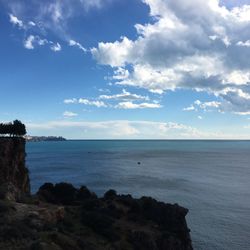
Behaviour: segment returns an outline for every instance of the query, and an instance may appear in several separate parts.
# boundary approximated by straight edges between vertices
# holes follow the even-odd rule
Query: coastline
[[[29,175],[25,166],[25,140],[21,138],[8,138],[0,141],[0,164],[1,168],[0,209],[1,216],[0,249],[66,249],[85,249],[89,250],[106,249],[128,250],[137,249],[149,250],[182,249],[192,250],[192,245],[190,235],[185,218],[188,210],[176,204],[167,204],[148,197],[135,199],[130,195],[117,195],[114,190],[107,191],[104,196],[100,198],[83,186],[78,189],[68,183],[61,183],[54,185],[50,183],[45,183],[34,196],[30,194],[29,185]],[[24,172],[24,176],[16,176],[19,171]],[[7,175],[5,169],[13,174]]]

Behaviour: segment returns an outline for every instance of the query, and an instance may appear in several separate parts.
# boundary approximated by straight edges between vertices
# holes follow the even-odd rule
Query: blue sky
[[[89,139],[199,139],[203,138],[250,139],[250,1],[184,0],[54,0],[50,1],[26,0],[0,0],[0,121],[9,121],[17,118],[26,123],[30,135],[61,135],[68,138]]]

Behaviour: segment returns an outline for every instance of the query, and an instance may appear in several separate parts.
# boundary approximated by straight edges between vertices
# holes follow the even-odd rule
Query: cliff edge
[[[136,199],[129,195],[118,195],[115,190],[110,190],[102,197],[98,197],[84,186],[77,188],[68,183],[60,183],[56,184],[46,183],[40,187],[37,194],[30,195],[28,171],[25,167],[25,141],[21,138],[0,138],[0,182],[2,190],[7,190],[0,198],[0,249],[9,250],[130,250],[191,250],[192,246],[188,227],[185,220],[188,210],[176,204],[167,204],[148,197]]]
[[[22,196],[30,193],[30,186],[28,170],[25,166],[25,155],[26,157],[25,148],[25,139],[17,137],[13,138],[5,137],[1,137],[0,140],[0,195],[1,199],[14,200],[19,200]]]

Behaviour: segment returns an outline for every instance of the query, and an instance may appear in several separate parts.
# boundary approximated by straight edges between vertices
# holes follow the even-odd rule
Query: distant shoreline
[[[63,138],[66,139],[61,141],[219,141],[250,141],[250,139],[67,139]]]
[[[23,138],[25,138],[27,142],[35,142],[50,141],[66,141],[66,139],[64,137],[58,136],[59,137],[55,136],[26,136]]]

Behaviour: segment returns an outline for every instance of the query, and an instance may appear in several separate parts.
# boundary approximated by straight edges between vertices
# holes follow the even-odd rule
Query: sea
[[[244,141],[184,140],[70,140],[57,142],[27,142],[26,147],[27,156],[26,161],[30,173],[32,193],[35,193],[42,184],[46,182],[56,183],[61,182],[69,182],[77,186],[85,185],[100,196],[110,189],[114,189],[121,194],[131,194],[135,197],[150,196],[158,200],[170,203],[176,203],[189,209],[186,219],[190,229],[194,249],[211,250],[250,250],[250,141]]]

